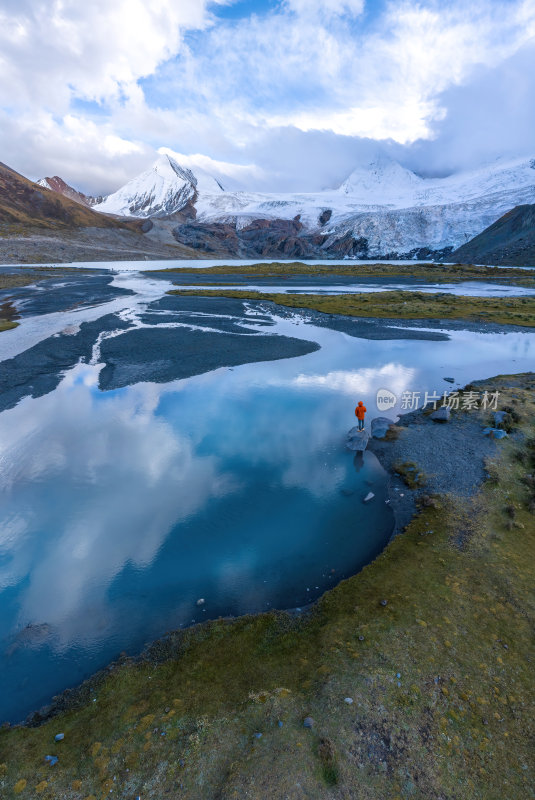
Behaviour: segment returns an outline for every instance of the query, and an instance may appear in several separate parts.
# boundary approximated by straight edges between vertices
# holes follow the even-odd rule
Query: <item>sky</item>
[[[444,175],[476,167],[500,157],[535,155],[535,0],[309,0],[91,0],[2,0],[0,11],[0,160],[33,179],[58,174],[77,188],[93,194],[107,194],[152,164],[162,150],[174,153],[187,167],[202,167],[219,178],[225,187],[278,191],[313,191],[337,187],[354,169],[384,152],[422,175]]]

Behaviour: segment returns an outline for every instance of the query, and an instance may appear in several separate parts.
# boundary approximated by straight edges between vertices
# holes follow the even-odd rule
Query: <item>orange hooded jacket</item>
[[[367,409],[366,408],[363,404],[362,401],[359,401],[358,405],[355,409],[355,413],[356,417],[360,420],[363,420]]]

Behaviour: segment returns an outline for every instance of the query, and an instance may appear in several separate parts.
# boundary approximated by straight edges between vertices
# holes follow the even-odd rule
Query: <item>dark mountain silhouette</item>
[[[474,238],[453,252],[450,258],[460,262],[499,265],[535,266],[535,204],[518,205],[508,212]]]

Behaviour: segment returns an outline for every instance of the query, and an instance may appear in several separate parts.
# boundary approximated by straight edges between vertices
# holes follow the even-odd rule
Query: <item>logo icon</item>
[[[380,412],[385,412],[391,409],[396,405],[397,399],[396,395],[394,393],[387,389],[382,388],[377,391],[376,402],[377,407]]]

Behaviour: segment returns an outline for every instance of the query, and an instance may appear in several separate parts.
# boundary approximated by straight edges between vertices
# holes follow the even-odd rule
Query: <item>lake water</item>
[[[0,421],[0,659],[2,679],[0,718],[16,721],[50,700],[53,694],[76,684],[122,652],[135,653],[164,632],[217,616],[303,606],[374,558],[389,540],[394,522],[386,498],[386,475],[371,452],[361,460],[345,449],[345,433],[353,426],[355,401],[363,398],[371,418],[379,414],[375,402],[378,389],[388,388],[399,398],[391,416],[401,410],[401,392],[451,389],[494,374],[534,369],[535,334],[511,330],[421,327],[371,322],[341,330],[321,326],[313,316],[249,302],[163,296],[168,282],[122,271],[92,285],[92,294],[71,309],[81,287],[65,280],[60,292],[53,285],[11,293],[24,315],[20,327],[0,334],[0,353],[5,390]],[[366,505],[362,500],[371,490],[376,496]]]

